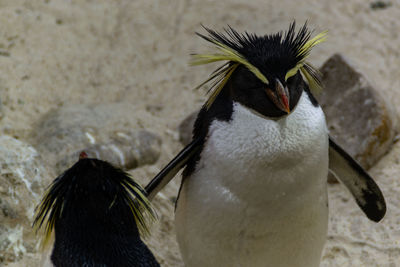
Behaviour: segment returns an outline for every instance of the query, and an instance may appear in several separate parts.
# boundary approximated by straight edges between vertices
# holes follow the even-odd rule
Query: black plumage
[[[94,267],[130,267],[134,266],[141,267],[159,266],[151,252],[141,240],[139,228],[146,229],[144,213],[149,211],[150,217],[154,213],[144,197],[144,192],[137,183],[132,180],[128,174],[106,162],[95,159],[85,158],[79,160],[76,164],[59,176],[52,184],[39,207],[34,224],[39,227],[45,223],[48,231],[55,230],[55,240],[51,258],[52,263],[57,267],[79,267],[83,266]]]

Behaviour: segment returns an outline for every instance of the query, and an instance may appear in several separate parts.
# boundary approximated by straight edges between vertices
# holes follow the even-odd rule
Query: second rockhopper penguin
[[[34,226],[38,228],[44,227],[47,240],[54,230],[54,239],[48,259],[44,259],[45,266],[66,267],[155,267],[160,266],[150,251],[141,239],[140,233],[147,233],[147,220],[154,218],[154,213],[148,201],[142,188],[125,172],[104,161],[92,158],[87,158],[83,152],[79,161],[54,180],[37,209]]]

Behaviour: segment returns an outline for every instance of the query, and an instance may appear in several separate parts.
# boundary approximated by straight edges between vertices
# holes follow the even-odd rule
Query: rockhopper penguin
[[[140,238],[140,233],[148,233],[146,220],[154,218],[154,213],[142,189],[128,174],[104,161],[92,158],[87,158],[84,152],[79,161],[54,180],[44,196],[42,202],[38,205],[34,226],[38,229],[43,226],[47,242],[54,229],[54,242],[48,254],[44,258],[41,266],[50,267],[155,267],[160,266],[150,251]]]
[[[205,27],[207,35],[197,34],[215,46],[217,51],[209,54],[194,54],[192,64],[197,65],[223,61],[223,65],[213,72],[202,85],[212,81],[209,98],[199,113],[193,130],[193,141],[178,154],[152,181],[146,188],[150,199],[170,181],[181,168],[185,167],[179,195],[176,205],[176,226],[177,238],[184,262],[187,267],[218,266],[269,267],[317,267],[320,263],[321,253],[326,239],[328,220],[327,180],[328,170],[335,174],[349,190],[367,217],[376,222],[382,219],[386,211],[383,195],[371,177],[341,148],[329,136],[323,111],[312,94],[321,87],[318,71],[307,62],[311,49],[326,38],[326,32],[321,33],[312,38],[307,25],[302,26],[297,33],[293,22],[286,32],[263,36],[247,33],[241,34],[230,27],[221,34]]]

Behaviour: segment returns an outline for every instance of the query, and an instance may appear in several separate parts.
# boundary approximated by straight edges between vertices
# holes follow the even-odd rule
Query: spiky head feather
[[[106,222],[110,225],[121,223],[120,220],[129,227],[138,228],[142,234],[148,234],[147,219],[155,219],[155,213],[146,197],[144,191],[128,174],[121,170],[104,161],[88,158],[82,158],[74,165],[54,180],[47,190],[41,202],[36,209],[36,213],[33,225],[36,231],[43,226],[45,226],[45,238],[44,245],[47,243],[54,228],[64,220],[67,216],[76,215],[76,219],[89,218],[89,223],[101,224]],[[129,215],[122,218],[117,214]]]
[[[269,84],[268,78],[283,74],[282,79],[286,80],[300,71],[304,76],[313,92],[318,92],[321,88],[321,83],[318,71],[306,62],[312,48],[326,39],[326,32],[322,32],[311,39],[311,33],[307,27],[307,23],[302,26],[296,35],[295,29],[295,22],[293,22],[285,34],[281,32],[270,35],[259,36],[246,32],[241,34],[229,26],[223,33],[219,33],[203,26],[209,35],[207,36],[197,33],[201,37],[207,41],[215,45],[217,49],[216,53],[206,54],[193,54],[191,65],[199,65],[222,61],[226,61],[225,64],[218,68],[207,80],[197,87],[198,88],[211,81],[214,81],[210,88],[211,94],[206,103],[206,107],[209,108],[234,71],[239,65],[243,65],[265,84]]]

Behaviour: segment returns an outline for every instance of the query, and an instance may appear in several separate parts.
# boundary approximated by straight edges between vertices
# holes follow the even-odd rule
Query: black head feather
[[[311,90],[315,92],[320,90],[321,84],[318,71],[313,68],[306,60],[312,48],[317,44],[325,40],[325,32],[319,34],[313,38],[310,37],[312,33],[305,23],[296,34],[295,22],[290,24],[288,31],[268,35],[260,36],[246,32],[240,34],[230,26],[221,33],[212,30],[203,26],[209,35],[197,34],[202,38],[216,46],[218,52],[209,54],[194,54],[192,64],[197,65],[221,61],[225,61],[228,63],[219,68],[203,83],[199,87],[211,81],[214,81],[210,89],[212,93],[205,106],[209,108],[225,85],[229,80],[231,75],[241,66],[246,67],[249,71],[255,75],[260,82],[271,87],[275,85],[277,79],[283,83],[298,73],[303,74],[309,85]]]
[[[139,229],[147,229],[145,217],[146,212],[152,217],[154,213],[147,200],[143,189],[124,172],[108,163],[97,159],[84,158],[79,160],[76,164],[55,179],[49,188],[37,210],[34,226],[39,228],[45,225],[47,234],[55,229],[55,242],[52,256],[52,260],[55,266],[90,266],[101,266],[96,264],[107,264],[103,266],[148,266],[146,265],[131,265],[145,259],[155,260],[151,253],[140,239]],[[121,262],[131,263],[130,265],[122,264]],[[116,265],[108,263],[116,261]]]
[[[301,50],[310,38],[312,33],[307,27],[305,23],[296,34],[295,27],[295,22],[290,24],[289,29],[286,33],[280,32],[270,35],[259,36],[248,32],[239,33],[230,26],[221,33],[212,30],[203,26],[209,35],[209,37],[196,32],[196,34],[208,41],[213,43],[218,42],[223,44],[242,55],[248,62],[257,68],[268,78],[275,74],[283,74],[283,78],[287,71],[293,68],[307,57],[310,51],[308,50]]]

